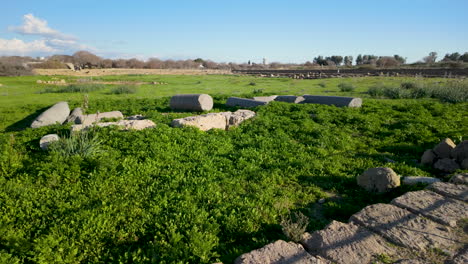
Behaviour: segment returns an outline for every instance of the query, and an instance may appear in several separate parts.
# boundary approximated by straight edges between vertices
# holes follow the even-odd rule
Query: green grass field
[[[39,139],[47,133],[69,134],[69,127],[58,125],[36,129],[26,128],[43,109],[63,99],[73,107],[81,106],[85,94],[56,92],[60,87],[36,83],[37,80],[52,80],[44,76],[16,77],[0,77],[0,190],[0,263],[212,263],[218,261],[230,264],[239,255],[278,239],[288,239],[281,231],[281,220],[299,211],[309,218],[308,231],[320,229],[333,219],[344,221],[368,204],[387,202],[407,191],[423,187],[401,187],[382,195],[367,193],[356,186],[356,177],[369,167],[388,166],[403,176],[442,176],[437,170],[417,164],[421,154],[444,138],[450,137],[457,143],[468,138],[468,103],[447,103],[435,98],[407,99],[372,99],[367,91],[370,87],[397,86],[414,78],[372,78],[305,80],[262,78],[229,75],[185,76],[95,76],[94,81],[114,81],[163,82],[167,85],[144,84],[137,87],[135,93],[111,93],[117,85],[104,85],[88,93],[89,112],[119,110],[125,115],[142,114],[157,123],[157,128],[140,131],[122,132],[110,127],[90,132],[98,139],[100,151],[94,155],[65,157],[57,152],[44,152],[39,147]],[[213,130],[204,133],[193,128],[170,128],[171,119],[197,114],[172,112],[168,106],[170,96],[179,93],[208,93],[216,99],[213,112],[236,109],[223,106],[227,97],[281,94],[353,95],[364,98],[363,107],[358,109],[307,104],[274,103],[254,109],[258,116],[229,131]],[[354,91],[340,92],[340,83],[353,84]],[[443,79],[425,79],[416,81],[428,84],[448,81]],[[57,76],[72,84],[78,78]],[[325,204],[316,203],[325,197]]]

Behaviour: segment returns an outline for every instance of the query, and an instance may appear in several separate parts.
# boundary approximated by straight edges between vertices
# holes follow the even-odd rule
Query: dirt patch
[[[133,74],[138,75],[198,75],[221,74],[232,74],[231,70],[223,70],[201,69],[86,69],[79,71],[73,71],[69,69],[34,69],[34,73],[38,75],[56,75],[79,76],[94,76],[117,75],[129,75]]]

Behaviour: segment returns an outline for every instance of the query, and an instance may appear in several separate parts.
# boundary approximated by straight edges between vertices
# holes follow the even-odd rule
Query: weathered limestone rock
[[[326,263],[324,262],[320,262],[320,260],[307,253],[301,245],[291,242],[286,242],[282,240],[278,240],[261,248],[242,255],[237,258],[234,263],[237,264],[280,264],[284,263],[307,264],[315,264]]]
[[[451,152],[456,146],[454,142],[449,138],[446,138],[436,146],[435,146],[433,150],[436,155],[440,158],[450,158],[451,156]]]
[[[458,184],[468,184],[468,173],[460,173],[462,174],[457,174],[452,176],[450,180],[451,183]]]
[[[439,223],[453,227],[457,226],[457,222],[465,218],[468,218],[468,204],[454,199],[449,198],[428,190],[421,190],[423,191],[410,192],[394,199],[391,203],[395,205],[409,210],[414,213],[423,215]]]
[[[396,187],[400,186],[400,178],[391,168],[379,167],[377,168],[373,168],[369,169],[359,176],[357,177],[357,181],[358,185],[371,192],[380,192],[378,193],[386,192]]]
[[[377,255],[384,253],[389,256],[394,256],[398,254],[396,250],[392,247],[381,237],[361,227],[352,223],[348,224],[332,221],[325,229],[317,231],[311,234],[306,232],[302,238],[301,242],[309,253],[320,255],[337,263],[356,264],[371,263]]]
[[[156,125],[153,121],[149,120],[120,120],[116,122],[111,122],[95,123],[84,125],[86,124],[80,124],[72,125],[71,130],[74,132],[89,128],[95,126],[100,127],[117,126],[122,130],[140,130],[148,128],[152,128],[156,126]]]
[[[334,105],[338,107],[361,107],[362,105],[362,99],[360,98],[349,97],[329,96],[321,96],[307,95],[303,95],[304,100],[302,103],[324,104],[327,105]]]
[[[460,167],[456,161],[452,159],[448,158],[444,158],[439,160],[434,164],[434,168],[438,169],[442,171],[451,173],[456,171],[456,170],[460,169]]]
[[[268,103],[264,101],[257,101],[252,99],[233,97],[231,97],[227,99],[226,105],[232,107],[238,106],[247,108],[260,106],[265,105]]]
[[[287,95],[283,95],[281,96],[277,96],[275,99],[275,101],[285,102],[292,103],[300,103],[304,101],[305,100],[304,97],[300,96]]]
[[[230,127],[234,127],[239,125],[246,120],[247,120],[256,116],[256,113],[250,110],[244,110],[240,109],[236,111],[232,113],[233,112],[223,112],[228,114],[225,115],[227,120],[227,125],[226,129],[229,129]]]
[[[451,151],[451,156],[459,162],[461,162],[466,159],[468,159],[468,140],[465,140],[460,143],[453,149]]]
[[[415,176],[411,176],[409,177],[404,177],[403,180],[403,184],[409,185],[424,184],[431,184],[435,182],[440,182],[441,180],[437,178],[427,177]]]
[[[59,140],[60,139],[58,135],[56,134],[50,134],[43,136],[40,140],[39,145],[40,143],[40,148],[44,150],[47,150],[50,144],[54,142]]]
[[[424,165],[432,166],[433,163],[437,156],[436,155],[433,151],[429,149],[424,152],[421,158],[421,164]]]
[[[443,195],[447,196],[463,201],[467,202],[468,200],[468,186],[466,185],[461,185],[449,183],[439,182],[432,184],[427,187],[428,189]]]
[[[211,113],[203,115],[187,117],[173,120],[171,125],[174,127],[193,126],[198,128],[203,131],[205,131],[216,128],[226,130],[233,126],[237,126],[246,120],[251,118],[255,116],[255,112],[248,110],[238,110],[235,112],[229,112]]]
[[[211,96],[207,94],[184,94],[180,95],[176,95],[171,98],[170,103],[170,108],[174,110],[198,111],[210,111],[213,107],[213,100]]]
[[[83,119],[83,113],[82,108],[78,107],[74,109],[67,118],[66,121],[68,123],[72,123],[77,124],[77,122],[81,122],[79,120]]]
[[[269,103],[268,102],[274,101],[277,96],[278,95],[273,95],[271,96],[265,96],[253,97],[253,100],[258,101],[265,102]]]
[[[119,111],[112,111],[110,112],[105,112],[93,114],[84,115],[80,116],[77,118],[75,123],[79,124],[88,125],[98,122],[104,118],[109,119],[123,119],[123,114]]]
[[[32,128],[36,128],[55,124],[57,123],[62,124],[66,120],[70,113],[70,110],[67,102],[59,102],[54,105],[45,111],[41,114],[32,122],[31,127]]]
[[[394,243],[401,246],[406,247],[422,252],[433,248],[448,249],[456,243],[456,239],[455,235],[451,233],[450,229],[428,219],[423,217],[418,216],[404,209],[388,204],[375,204],[366,207],[359,212],[350,217],[350,221],[358,223],[375,232],[383,236]]]

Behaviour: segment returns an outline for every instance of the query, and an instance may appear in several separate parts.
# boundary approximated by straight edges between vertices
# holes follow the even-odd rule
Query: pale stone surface
[[[468,140],[464,140],[455,147],[451,152],[451,156],[459,162],[461,162],[465,159],[468,159]]]
[[[274,101],[277,96],[278,95],[273,95],[271,96],[263,96],[253,97],[253,100],[264,102],[269,102]]]
[[[440,182],[441,180],[437,178],[430,177],[414,176],[410,176],[408,177],[404,177],[403,180],[403,184],[409,185],[424,184],[431,184],[435,182]]]
[[[442,141],[436,146],[435,146],[433,150],[436,155],[440,158],[450,158],[451,156],[451,152],[456,146],[454,142],[449,138],[447,138]]]
[[[463,201],[468,201],[468,186],[466,185],[447,183],[441,182],[440,182],[429,185],[427,188],[440,194],[454,198]]]
[[[193,116],[172,120],[172,126],[175,127],[191,126],[196,127],[203,131],[206,131],[214,128],[219,129],[227,130],[231,127],[237,126],[246,120],[251,118],[255,116],[255,112],[248,110],[238,110],[235,112],[229,112],[211,113],[197,116]]]
[[[140,130],[148,128],[152,128],[156,127],[156,125],[153,121],[149,120],[120,120],[116,122],[108,122],[89,124],[88,125],[80,124],[72,125],[71,130],[74,132],[89,128],[95,126],[100,127],[117,126],[122,130]]]
[[[436,154],[430,149],[424,152],[421,158],[421,164],[424,165],[432,166],[436,158]]]
[[[332,221],[325,229],[317,231],[311,234],[306,232],[302,238],[301,242],[310,254],[317,254],[338,263],[355,264],[370,263],[374,260],[375,256],[384,253],[389,256],[396,256],[397,252],[394,248],[389,246],[387,242],[381,237],[371,232],[366,229],[352,223],[347,224],[335,221]]]
[[[70,113],[70,110],[67,102],[59,102],[54,105],[42,113],[32,122],[31,127],[32,128],[36,128],[55,124],[57,123],[62,124],[66,120]]]
[[[232,113],[230,112],[223,112],[225,113],[229,113],[225,115],[227,120],[227,125],[226,129],[231,128],[229,127],[234,127],[239,125],[246,120],[250,119],[256,116],[256,113],[250,110],[246,110],[240,109]]]
[[[67,118],[66,121],[68,123],[72,123],[77,124],[78,120],[83,119],[83,113],[82,108],[78,107],[74,109]]]
[[[357,181],[358,185],[362,187],[368,191],[375,192],[380,192],[378,193],[386,192],[396,187],[400,186],[400,178],[391,168],[381,167],[376,168],[372,168],[365,171],[364,173],[357,177]]]
[[[105,112],[93,114],[84,115],[80,116],[77,118],[75,123],[79,124],[88,125],[98,122],[101,120],[105,118],[112,119],[123,119],[123,114],[119,111],[113,111],[109,112]]]
[[[275,101],[283,102],[294,103],[300,103],[304,101],[305,100],[304,97],[300,96],[287,95],[283,95],[281,96],[277,96],[275,99]]]
[[[60,139],[58,135],[56,134],[50,134],[43,136],[40,140],[39,145],[40,143],[40,148],[44,150],[47,150],[50,144],[54,142],[59,140]]]
[[[248,108],[253,107],[265,105],[268,103],[264,101],[257,101],[252,99],[233,97],[231,97],[227,99],[226,105],[232,107],[238,106],[240,107],[244,107]]]
[[[460,173],[462,174],[457,174],[452,176],[450,180],[451,183],[458,184],[468,184],[468,173]]]
[[[421,190],[423,191],[410,192],[394,199],[391,203],[395,205],[409,210],[414,213],[423,215],[437,222],[453,227],[457,226],[457,222],[465,218],[468,218],[468,205],[463,202],[443,196],[434,192],[426,190]]]
[[[180,95],[176,95],[171,98],[170,103],[170,108],[174,110],[198,111],[210,111],[213,107],[213,100],[211,96],[207,94],[184,94]]]
[[[327,105],[334,105],[338,107],[361,107],[362,105],[362,99],[360,98],[349,97],[329,96],[321,96],[307,95],[303,95],[304,100],[302,103],[324,104]]]
[[[449,228],[423,217],[418,216],[406,210],[390,204],[375,204],[366,207],[359,212],[350,217],[350,221],[360,224],[386,238],[390,241],[398,245],[422,252],[432,248],[449,249],[456,243],[456,238]]]
[[[459,164],[454,160],[449,158],[444,158],[439,160],[434,164],[434,168],[438,169],[442,171],[451,173],[454,172],[460,168]]]
[[[237,264],[290,264],[308,264],[317,263],[315,264],[325,263],[314,257],[304,250],[304,249],[301,245],[291,242],[286,242],[282,240],[278,240],[261,248],[242,255],[237,258],[234,263]]]

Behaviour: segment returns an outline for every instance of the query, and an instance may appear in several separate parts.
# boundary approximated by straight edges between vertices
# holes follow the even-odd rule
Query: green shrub
[[[317,84],[319,85],[319,86],[323,88],[324,88],[328,85],[324,82],[321,82]]]
[[[421,86],[414,82],[404,82],[400,84],[400,87],[404,89],[413,89]]]
[[[378,86],[373,86],[368,89],[368,94],[373,97],[383,97],[384,95],[384,93],[385,87],[376,85]]]
[[[135,94],[137,91],[137,86],[135,85],[120,85],[111,89],[110,94]]]
[[[82,131],[73,133],[68,137],[64,137],[57,141],[52,143],[49,147],[50,151],[58,154],[63,157],[80,156],[84,158],[92,157],[93,156],[101,151],[101,142],[98,138],[97,135],[91,136],[89,132],[85,131]]]
[[[56,87],[47,87],[39,93],[87,93],[102,90],[106,87],[104,84],[83,83],[82,83],[78,84],[71,84],[67,86],[55,88]]]
[[[254,82],[250,82],[249,85],[252,86],[256,86],[256,83]]]
[[[355,90],[356,88],[353,84],[347,83],[341,83],[338,85],[338,89],[339,88],[341,92],[350,92]]]

